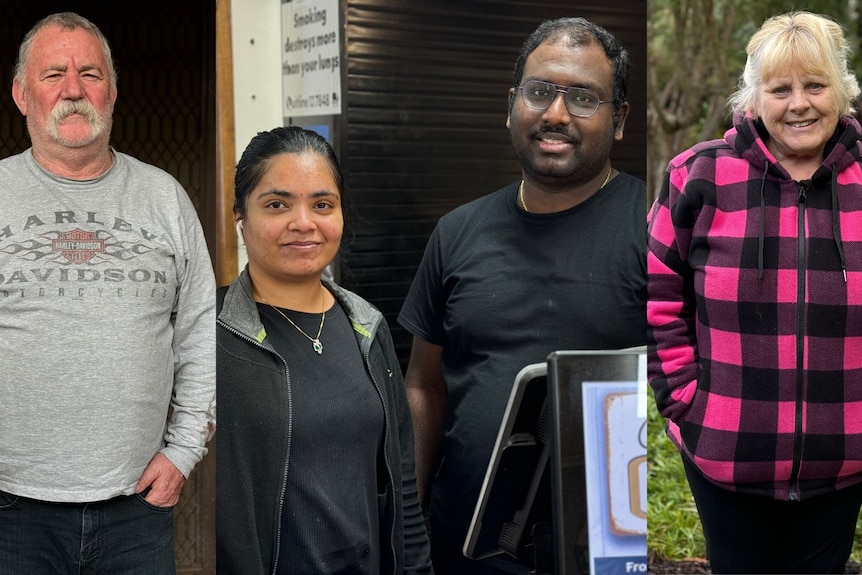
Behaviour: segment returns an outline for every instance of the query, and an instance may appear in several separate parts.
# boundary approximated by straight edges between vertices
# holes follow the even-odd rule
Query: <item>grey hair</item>
[[[79,28],[93,35],[100,43],[104,57],[107,63],[109,76],[112,89],[116,89],[117,81],[117,76],[114,65],[111,50],[107,40],[98,27],[87,19],[73,12],[62,12],[49,15],[35,24],[25,36],[19,48],[18,55],[14,70],[15,81],[23,85],[29,57],[36,34],[42,29],[48,26],[58,26],[64,29],[74,30]]]

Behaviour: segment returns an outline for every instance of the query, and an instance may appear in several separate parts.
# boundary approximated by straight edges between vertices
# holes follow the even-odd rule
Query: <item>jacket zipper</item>
[[[292,397],[289,374],[289,368],[287,363],[281,355],[274,351],[264,346],[254,339],[245,335],[229,326],[220,320],[218,320],[218,324],[230,332],[253,345],[273,354],[280,359],[284,366],[285,370],[285,380],[288,397],[288,426],[287,451],[284,462],[284,471],[283,475],[277,516],[278,520],[276,531],[276,539],[274,549],[274,558],[273,562],[272,575],[276,575],[276,571],[280,557],[280,543],[282,532],[282,528],[284,504],[289,465],[290,453],[292,442]]]
[[[389,429],[390,425],[390,417],[381,387],[375,377],[371,367],[370,356],[371,345],[369,343],[363,354],[366,368],[380,398],[384,413],[384,459],[389,478],[389,482],[392,487],[392,496],[394,501],[396,494],[396,487],[393,473],[391,468],[391,464],[386,446],[391,437]],[[397,554],[394,546],[396,522],[395,511],[397,505],[393,502],[392,508],[393,513],[389,543],[393,559],[393,575],[397,575]],[[378,325],[380,320],[378,319],[370,330],[371,336],[368,340],[373,343],[374,335],[377,331]]]
[[[796,380],[794,446],[788,500],[799,500],[798,474],[801,464],[803,441],[802,425],[803,421],[804,359],[804,341],[805,325],[806,275],[805,271],[806,251],[805,212],[807,193],[805,185],[800,183],[798,187],[799,192],[798,201],[798,221],[797,242],[798,246],[797,277],[796,345]]]

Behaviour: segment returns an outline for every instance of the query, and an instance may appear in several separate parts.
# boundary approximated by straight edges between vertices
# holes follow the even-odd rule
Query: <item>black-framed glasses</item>
[[[563,93],[566,109],[572,115],[577,117],[586,118],[593,116],[601,104],[606,104],[611,102],[601,100],[596,92],[584,88],[564,86],[538,80],[528,80],[517,88],[522,94],[524,102],[528,108],[539,110],[545,110],[549,108],[556,97],[557,93]]]

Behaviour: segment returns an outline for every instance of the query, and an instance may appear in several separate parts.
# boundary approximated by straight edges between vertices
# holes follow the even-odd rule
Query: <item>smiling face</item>
[[[319,281],[321,273],[337,254],[343,231],[343,218],[340,195],[327,160],[318,154],[310,152],[298,154],[290,153],[280,154],[272,158],[266,171],[247,197],[245,216],[243,220],[243,236],[248,254],[249,268],[254,283],[260,290],[266,290],[264,286],[312,280]]]
[[[110,136],[111,120],[116,93],[111,81],[109,67],[97,37],[80,28],[69,29],[56,25],[50,25],[38,31],[34,38],[27,61],[23,81],[13,80],[13,98],[22,114],[26,116],[28,128],[35,152],[50,155],[59,148],[83,148],[89,146],[106,147]]]
[[[588,181],[605,170],[613,141],[622,139],[624,122],[629,105],[622,104],[618,124],[614,125],[612,104],[600,105],[593,116],[586,118],[572,116],[566,109],[563,94],[559,93],[547,110],[534,110],[525,105],[521,92],[512,88],[508,97],[513,100],[507,123],[515,151],[526,176],[550,186],[577,185]],[[584,46],[569,46],[560,37],[551,37],[536,48],[526,59],[522,81],[539,80],[570,87],[584,87],[596,92],[601,100],[612,101],[614,76],[611,64],[600,44],[594,42]]]
[[[825,144],[833,134],[840,118],[834,92],[825,77],[789,69],[763,81],[758,94],[755,112],[762,120],[769,135],[767,146],[778,161],[822,161]]]

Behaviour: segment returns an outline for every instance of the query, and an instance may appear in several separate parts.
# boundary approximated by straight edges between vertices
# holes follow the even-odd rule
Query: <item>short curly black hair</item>
[[[614,117],[617,118],[622,103],[626,101],[630,66],[629,54],[611,33],[604,28],[582,17],[570,17],[544,21],[526,40],[515,63],[513,77],[515,89],[520,86],[527,58],[537,47],[550,38],[562,38],[570,47],[591,45],[595,41],[601,45],[612,66],[614,77],[614,88],[613,99]],[[509,109],[510,113],[515,99],[510,99]]]

